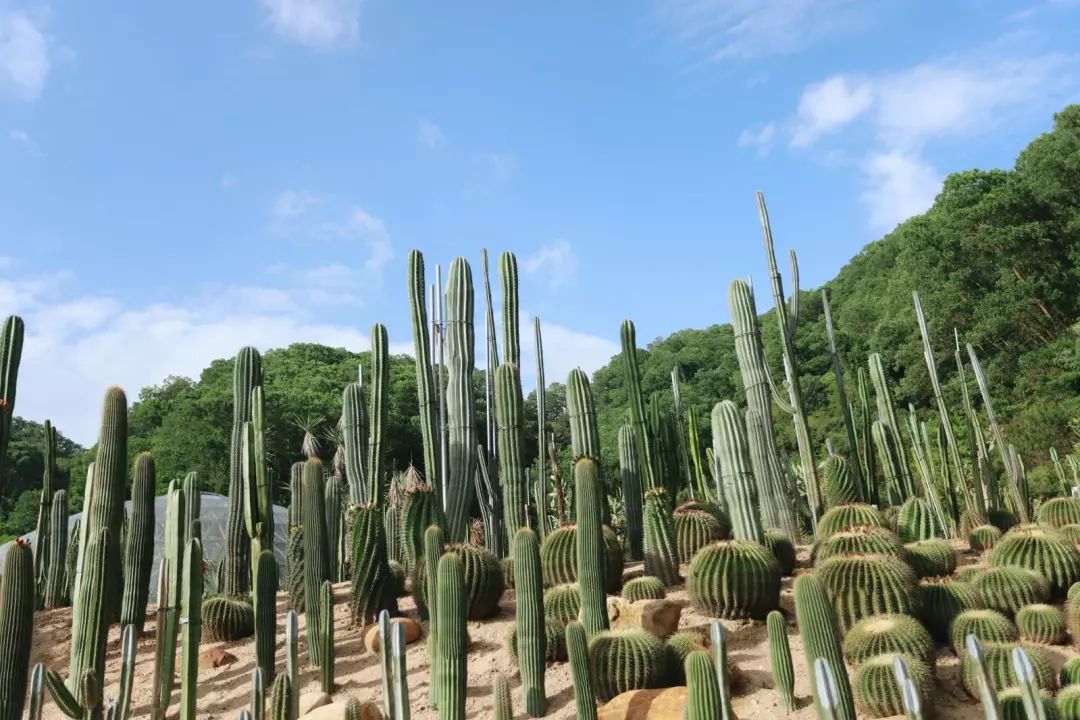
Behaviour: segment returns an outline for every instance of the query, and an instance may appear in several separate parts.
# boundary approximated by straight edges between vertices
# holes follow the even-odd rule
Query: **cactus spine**
[[[766,618],[770,653],[770,663],[776,688],[784,708],[789,711],[795,710],[794,679],[794,672],[790,646],[787,635],[786,622],[781,612],[773,609]]]
[[[455,553],[445,553],[438,561],[436,587],[437,599],[435,611],[438,617],[437,654],[435,659],[438,666],[434,679],[439,684],[438,703],[440,720],[464,720],[467,682],[467,650],[464,568],[461,557]]]
[[[526,505],[528,494],[525,470],[522,460],[523,430],[523,402],[519,366],[507,360],[495,370],[495,410],[497,427],[499,472],[502,485],[504,517],[503,524],[509,540],[508,546],[512,545],[517,530],[526,526]],[[504,326],[509,319],[504,316]],[[513,320],[516,324],[516,312]],[[504,278],[504,295],[506,290]],[[516,280],[516,264],[514,275]]]
[[[278,564],[271,549],[261,551],[257,561],[255,578],[254,607],[256,644],[256,661],[264,682],[273,683],[276,672],[275,664],[276,636],[277,629],[276,620],[276,598],[279,582]]]
[[[25,328],[22,318],[13,315],[6,318],[0,331],[0,467],[2,469],[10,437],[16,394],[18,373],[21,359]]]
[[[132,495],[132,506],[124,555],[124,589],[121,625],[134,625],[137,634],[142,634],[146,617],[146,610],[153,559],[155,518],[154,502],[156,486],[156,479],[154,459],[149,453],[141,453],[136,459]]]
[[[472,502],[476,464],[477,437],[472,379],[474,367],[474,295],[471,269],[466,259],[458,257],[450,265],[447,295],[446,343],[448,382],[446,397],[446,421],[448,450],[447,497],[443,500],[446,508],[448,536],[453,540],[462,541],[468,538],[468,510]]]
[[[203,558],[201,542],[192,538],[186,546],[183,563],[181,605],[181,643],[182,647],[180,720],[195,720],[196,716],[198,663],[202,624],[201,609],[203,590]]]
[[[837,701],[835,712],[837,720],[855,720],[855,713],[850,684],[845,669],[836,614],[824,585],[815,574],[798,576],[794,583],[794,593],[796,616],[808,665],[808,671],[813,674],[815,660],[823,659],[836,669],[835,681]],[[824,704],[820,687],[814,683],[813,692],[815,702],[819,708]]]
[[[34,558],[30,546],[17,539],[9,547],[5,558],[2,578],[0,582],[0,657],[3,661],[0,665],[0,720],[20,720],[26,695],[31,645],[34,624],[33,617],[35,598]]]
[[[304,531],[304,572],[305,610],[309,652],[309,663],[314,666],[322,666],[326,650],[320,632],[322,609],[319,602],[319,593],[323,582],[329,579],[329,560],[327,542],[323,468],[321,461],[317,459],[310,459],[304,463],[302,482],[302,512]]]
[[[643,507],[642,484],[637,443],[633,427],[625,422],[618,432],[618,451],[627,529],[627,536],[630,558],[637,561],[643,558],[643,526],[642,511]]]
[[[419,408],[419,416],[424,458],[424,476],[437,488],[439,484],[439,430],[438,407],[436,399],[436,379],[434,375],[428,321],[425,302],[425,275],[423,255],[414,249],[408,256],[408,291],[413,334]]]
[[[721,485],[726,507],[732,520],[733,535],[736,539],[749,540],[760,543],[764,543],[764,535],[759,515],[756,491],[749,459],[749,450],[745,429],[736,405],[730,401],[722,401],[715,405],[712,412],[713,444],[721,474]]]
[[[521,672],[526,713],[536,718],[545,715],[547,703],[545,688],[545,659],[547,651],[544,619],[542,579],[538,541],[535,533],[526,527],[516,533],[513,546],[515,585],[517,604],[516,619],[517,657]],[[579,549],[583,539],[579,536]]]
[[[68,499],[66,490],[58,490],[53,494],[50,511],[48,554],[44,595],[44,607],[50,610],[67,604],[66,591],[66,557],[68,545]]]
[[[570,622],[566,628],[566,638],[567,648],[571,669],[576,711],[576,717],[582,720],[597,720],[597,711],[593,680],[590,671],[590,661],[587,643],[587,636],[584,628],[579,622]]]
[[[37,543],[34,554],[34,575],[40,602],[43,605],[48,562],[50,555],[50,543],[52,539],[50,507],[53,497],[53,481],[56,463],[56,431],[49,420],[45,420],[43,429],[45,438],[44,447],[44,466],[42,486],[39,496],[39,504],[35,538]],[[64,517],[65,531],[67,519]]]

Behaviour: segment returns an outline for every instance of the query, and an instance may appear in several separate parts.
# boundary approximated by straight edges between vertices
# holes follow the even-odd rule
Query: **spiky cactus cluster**
[[[998,611],[989,609],[967,610],[956,616],[950,629],[951,640],[954,651],[960,654],[964,651],[967,635],[974,635],[981,643],[1009,643],[1016,642],[1019,638],[1018,630],[1010,619]]]
[[[663,582],[657,578],[650,576],[642,576],[627,581],[622,588],[622,597],[629,602],[634,602],[642,600],[648,600],[663,599],[666,595],[665,587]]]
[[[982,595],[988,607],[1010,616],[1025,605],[1047,602],[1051,596],[1049,583],[1039,574],[1023,567],[992,567],[974,575],[973,583]]]
[[[860,491],[854,475],[851,471],[846,460],[838,455],[830,455],[819,465],[819,476],[825,501],[830,508],[847,503],[860,502]]]
[[[853,688],[856,704],[869,718],[885,718],[905,714],[902,694],[897,683],[894,668],[894,661],[898,654],[882,654],[868,659],[857,667],[853,680]],[[910,676],[921,696],[925,709],[932,697],[933,681],[931,672],[927,665],[921,661],[910,657],[905,657]]]
[[[792,576],[796,563],[796,548],[791,539],[782,531],[775,529],[766,529],[764,533],[764,545],[772,554],[776,560],[782,576]]]
[[[983,661],[992,684],[999,692],[1017,685],[1016,677],[1012,665],[1012,652],[1014,648],[1023,647],[1031,663],[1037,687],[1046,690],[1054,690],[1057,686],[1057,677],[1052,664],[1044,649],[1034,646],[1024,646],[1014,643],[982,642]],[[965,652],[962,659],[961,671],[963,686],[974,697],[979,698],[979,692],[975,661]]]
[[[687,586],[692,606],[701,613],[714,617],[733,618],[762,618],[779,605],[780,571],[775,559],[765,547],[755,542],[740,540],[718,542],[704,548],[696,554],[690,565]]]
[[[1049,581],[1052,595],[1063,597],[1070,586],[1080,579],[1080,550],[1075,546],[1063,540],[1053,531],[1037,526],[1022,526],[1010,530],[991,551],[988,559],[991,566],[1006,566],[1027,568],[1040,574]]]
[[[918,497],[911,497],[901,505],[897,519],[898,533],[903,541],[907,543],[934,538],[942,537],[942,530],[932,507],[925,499]]]
[[[722,527],[713,515],[700,510],[676,511],[674,518],[674,525],[679,563],[686,564],[690,563],[694,555],[703,547],[722,538]]]
[[[919,608],[918,581],[910,566],[895,558],[877,555],[835,557],[821,564],[817,572],[828,591],[842,629],[846,630],[865,617],[882,614],[914,614]]]
[[[462,560],[465,574],[464,580],[465,590],[466,613],[469,620],[480,620],[489,618],[498,611],[498,603],[504,589],[504,583],[501,562],[486,548],[469,544],[453,544],[446,546],[445,553],[459,556]],[[424,563],[418,563],[414,572],[412,584],[414,596],[418,603],[425,603],[427,595],[427,572]]]
[[[901,654],[915,659],[929,667],[933,667],[934,657],[934,643],[929,633],[919,621],[907,615],[875,615],[863,619],[850,628],[843,642],[843,652],[846,659],[856,665],[863,663],[878,655],[889,654]]]
[[[1002,536],[1001,530],[992,525],[978,525],[970,530],[967,536],[969,545],[972,550],[981,551],[992,549],[1000,540]]]
[[[1072,524],[1080,524],[1080,498],[1068,497],[1056,497],[1047,501],[1040,506],[1037,512],[1036,517],[1039,524],[1046,525],[1056,528]]]
[[[554,586],[545,591],[543,601],[544,613],[547,618],[567,624],[577,620],[581,605],[580,591],[577,583],[567,583]]]
[[[218,595],[205,598],[202,604],[203,626],[207,640],[212,642],[237,640],[251,636],[255,631],[255,613],[252,603],[244,598],[222,595]]]
[[[921,613],[920,617],[935,639],[943,641],[948,640],[950,627],[956,616],[965,611],[986,608],[986,603],[977,589],[970,583],[948,578],[936,578],[921,581],[919,588]]]
[[[596,691],[599,698],[606,701],[628,690],[653,688],[661,685],[666,677],[666,668],[663,644],[653,635],[641,630],[615,630],[598,633],[589,643],[589,658]]]
[[[546,587],[577,582],[576,545],[577,525],[565,525],[547,534],[541,546],[541,560],[544,583]],[[613,593],[620,588],[623,563],[623,553],[621,545],[613,530],[605,526],[602,530],[605,550],[605,589]]]
[[[832,508],[822,515],[818,523],[817,537],[821,540],[827,539],[836,533],[859,526],[865,526],[886,527],[885,521],[881,513],[871,505],[859,503],[850,503]]]
[[[1064,641],[1066,634],[1066,619],[1062,610],[1054,606],[1046,604],[1033,604],[1022,607],[1017,611],[1015,621],[1022,641],[1051,645],[1059,644]]]
[[[693,511],[698,511],[705,512],[714,517],[721,527],[721,535],[719,539],[730,539],[732,530],[732,525],[731,520],[727,513],[719,506],[712,502],[696,500],[691,500],[682,503],[675,508],[674,514],[676,515]]]
[[[948,541],[940,539],[930,539],[908,543],[904,547],[908,556],[908,562],[920,578],[947,576],[952,574],[957,564],[957,554]]]
[[[864,525],[836,532],[812,548],[812,560],[816,566],[833,557],[852,555],[885,555],[906,560],[906,553],[898,536],[890,530],[883,527]]]

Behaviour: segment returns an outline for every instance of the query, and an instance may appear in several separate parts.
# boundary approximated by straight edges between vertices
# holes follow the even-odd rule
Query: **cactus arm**
[[[77,720],[84,716],[84,709],[80,703],[66,686],[62,678],[54,671],[45,669],[44,683],[54,703],[62,713],[73,720]]]
[[[593,683],[590,672],[589,655],[587,645],[587,636],[584,628],[579,622],[570,622],[566,628],[566,638],[568,655],[571,668],[576,712],[576,717],[580,720],[597,720],[597,709]]]

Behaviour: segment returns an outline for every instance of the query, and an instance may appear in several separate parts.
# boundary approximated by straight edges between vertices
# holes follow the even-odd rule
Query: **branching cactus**
[[[44,596],[44,607],[49,610],[66,605],[68,601],[66,594],[66,557],[68,546],[68,496],[66,490],[58,490],[53,494],[50,511],[49,531],[51,536],[49,541]]]
[[[474,296],[471,268],[465,259],[458,257],[450,265],[447,294],[446,343],[448,383],[446,392],[447,468],[446,508],[448,533],[451,540],[460,541],[467,539],[469,530],[468,511],[473,499],[476,462],[477,435],[472,377],[475,363]]]
[[[643,560],[643,510],[642,481],[639,450],[637,446],[638,442],[633,426],[626,422],[618,431],[618,453],[627,529],[627,540],[631,560]],[[691,424],[696,427],[696,422]]]
[[[302,510],[304,529],[304,568],[305,608],[309,653],[309,664],[321,667],[326,650],[319,630],[321,626],[321,607],[318,601],[320,589],[323,582],[329,579],[329,560],[327,546],[326,519],[322,463],[317,459],[309,459],[304,466],[302,482],[303,503]]]
[[[835,713],[838,720],[855,720],[855,712],[851,689],[844,664],[836,614],[824,585],[815,573],[798,577],[794,583],[794,593],[796,616],[808,666],[808,672],[813,674],[815,661],[821,658],[828,662],[835,670],[835,682],[838,700]],[[815,683],[812,687],[815,702],[820,708],[822,701],[820,689]]]
[[[136,459],[132,495],[132,506],[124,552],[124,590],[121,625],[134,625],[137,634],[141,634],[145,623],[147,603],[153,559],[155,519],[154,503],[156,486],[155,466],[153,457],[148,453],[142,453]]]
[[[517,606],[515,626],[516,632],[517,659],[521,670],[525,710],[530,716],[540,717],[545,714],[547,703],[545,688],[545,658],[547,653],[544,616],[542,578],[538,540],[535,533],[527,528],[522,528],[515,535],[513,548],[515,583]]]
[[[4,562],[3,574],[0,580],[0,682],[0,720],[21,720],[26,695],[31,645],[34,624],[35,586],[33,554],[28,544],[17,539],[8,548]]]
[[[518,529],[526,526],[526,508],[528,493],[524,463],[522,458],[523,436],[523,402],[519,366],[509,360],[495,369],[495,410],[497,427],[498,459],[503,495],[504,527],[509,539],[508,546],[513,544],[515,535]],[[508,319],[504,317],[504,325]]]
[[[714,406],[712,413],[713,443],[721,473],[721,487],[732,523],[734,538],[762,543],[764,539],[752,469],[749,458],[749,448],[744,425],[737,406],[732,401],[722,401]]]
[[[0,468],[2,468],[10,438],[16,395],[18,373],[21,359],[25,328],[22,318],[13,315],[6,318],[0,331]]]
[[[261,552],[256,567],[254,603],[256,646],[256,661],[264,682],[272,683],[276,674],[275,655],[277,642],[276,599],[279,581],[278,566],[273,551],[268,549]]]
[[[245,519],[246,498],[243,473],[245,461],[243,448],[244,444],[245,424],[251,421],[251,401],[253,388],[262,384],[262,361],[258,351],[252,347],[243,347],[237,355],[234,363],[233,386],[233,423],[230,455],[229,498],[229,512],[222,572],[222,585],[218,590],[223,594],[238,596],[246,595],[250,588],[250,538],[248,534]]]
[[[436,663],[439,665],[433,680],[439,684],[438,705],[441,720],[464,720],[467,682],[467,650],[466,611],[464,599],[464,567],[461,557],[454,553],[446,553],[438,561],[436,586],[438,626]]]

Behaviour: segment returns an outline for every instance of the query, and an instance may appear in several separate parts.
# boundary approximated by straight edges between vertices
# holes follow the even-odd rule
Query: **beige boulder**
[[[612,629],[642,629],[663,640],[675,632],[678,628],[682,612],[687,604],[670,599],[642,600],[632,603],[619,598],[611,598],[609,602],[609,614]]]
[[[229,665],[237,660],[236,656],[219,647],[209,647],[200,652],[198,660],[198,667],[201,669],[210,669],[217,668]]]
[[[318,708],[302,715],[305,720],[343,720],[346,716],[349,700],[340,700]],[[372,702],[366,702],[361,705],[360,720],[383,720],[384,716],[378,706]]]
[[[688,700],[688,689],[683,685],[669,688],[648,690],[634,690],[619,695],[598,709],[597,720],[683,720]]]
[[[320,691],[312,691],[301,694],[298,702],[299,716],[306,716],[313,710],[330,705],[333,701],[329,695]]]
[[[405,639],[407,645],[412,643],[421,637],[422,633],[422,627],[420,623],[413,619],[408,617],[402,617],[398,618],[392,618],[390,622],[392,626],[398,624],[403,625],[405,629]],[[365,629],[363,635],[363,642],[366,649],[370,652],[379,652],[380,648],[380,636],[378,624],[373,624]]]

